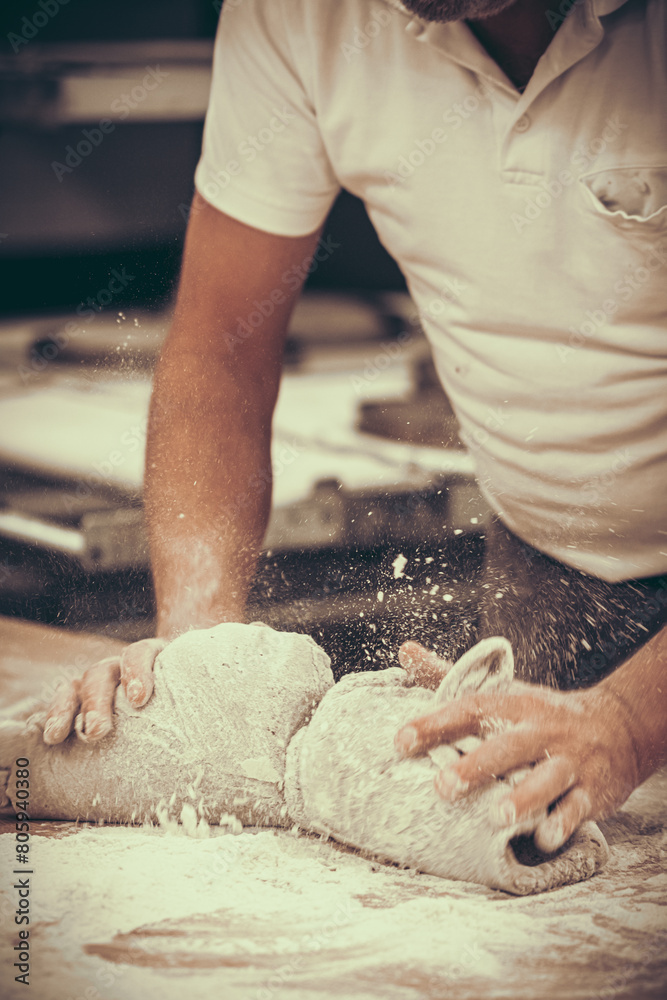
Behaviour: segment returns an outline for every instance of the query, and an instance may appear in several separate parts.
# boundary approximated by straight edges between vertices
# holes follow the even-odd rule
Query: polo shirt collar
[[[582,59],[598,45],[604,34],[604,28],[600,19],[623,6],[629,0],[575,0],[546,51],[541,58],[532,77],[519,100],[519,113],[529,104],[554,80]],[[399,0],[383,0],[386,4],[405,14],[409,18],[404,30],[417,40],[431,45],[443,52],[456,63],[491,81],[496,85],[516,97],[518,93],[516,88],[476,38],[464,21],[441,23],[424,21],[405,8]]]

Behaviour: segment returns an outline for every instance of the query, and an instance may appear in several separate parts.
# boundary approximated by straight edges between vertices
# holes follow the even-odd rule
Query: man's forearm
[[[149,424],[145,485],[145,499],[158,611],[158,635],[169,638],[189,628],[208,626],[226,620],[243,620],[247,598],[270,511],[271,477],[270,441],[272,417],[280,381],[286,328],[300,288],[285,284],[285,274],[298,263],[302,274],[317,244],[319,232],[300,237],[282,237],[256,230],[217,211],[196,195],[187,232],[181,280],[173,325],[161,356],[156,374]],[[271,307],[247,336],[247,322],[239,335],[239,321],[268,299]]]
[[[639,772],[638,783],[643,781],[667,760],[667,627],[665,627],[611,675],[599,683],[598,688],[609,692],[624,705],[631,735],[636,747]]]
[[[113,728],[113,699],[120,680],[131,705],[142,708],[152,696],[155,657],[179,632],[245,618],[245,606],[270,510],[271,474],[270,449],[271,423],[280,380],[286,330],[299,289],[286,275],[305,274],[319,237],[319,231],[299,237],[283,237],[251,227],[217,210],[196,194],[189,220],[175,318],[156,372],[148,433],[144,497],[158,610],[157,635],[126,646],[119,658],[100,661],[64,689],[47,713],[48,743],[61,743],[72,729],[75,717],[82,719],[81,731],[89,741],[103,738]],[[261,307],[262,322],[249,325],[243,319]]]
[[[219,354],[203,357],[185,348],[167,344],[157,373],[149,425],[146,469],[145,498],[158,612],[158,635],[169,638],[188,628],[205,626],[227,620],[243,620],[245,605],[270,510],[270,407],[259,397],[262,389],[235,373],[232,358]]]

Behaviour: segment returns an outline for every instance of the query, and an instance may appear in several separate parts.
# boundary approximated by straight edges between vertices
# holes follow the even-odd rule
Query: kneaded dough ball
[[[166,647],[155,662],[155,692],[146,707],[133,710],[119,687],[115,704],[114,731],[99,743],[86,745],[72,734],[62,745],[45,746],[39,729],[18,722],[5,724],[0,735],[0,767],[11,764],[13,751],[31,758],[31,815],[36,818],[106,820],[128,822],[181,817],[184,809],[215,824],[226,813],[235,816],[244,824],[280,825],[288,823],[282,790],[287,745],[296,731],[305,724],[333,680],[328,657],[308,635],[275,631],[267,626],[226,623],[213,628],[185,633]]]

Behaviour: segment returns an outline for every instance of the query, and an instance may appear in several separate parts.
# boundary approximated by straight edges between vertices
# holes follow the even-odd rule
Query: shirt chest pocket
[[[617,302],[619,314],[640,322],[664,322],[667,314],[667,164],[614,167],[584,174],[579,179],[577,195],[582,229],[576,252],[583,272],[597,271]]]
[[[617,167],[585,174],[580,177],[584,197],[591,209],[610,225],[631,238],[654,238],[661,232],[667,231],[667,164],[658,166]]]

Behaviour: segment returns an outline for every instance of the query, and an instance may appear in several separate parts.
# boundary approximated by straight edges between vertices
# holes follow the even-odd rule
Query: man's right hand
[[[125,647],[120,655],[102,660],[86,670],[82,677],[61,686],[57,692],[47,711],[44,729],[44,742],[53,745],[63,742],[74,729],[79,739],[85,742],[99,741],[113,729],[113,706],[117,685],[122,685],[129,703],[136,708],[141,708],[147,703],[153,692],[153,673],[154,663],[158,655],[167,646],[167,639],[149,638],[131,644]]]

